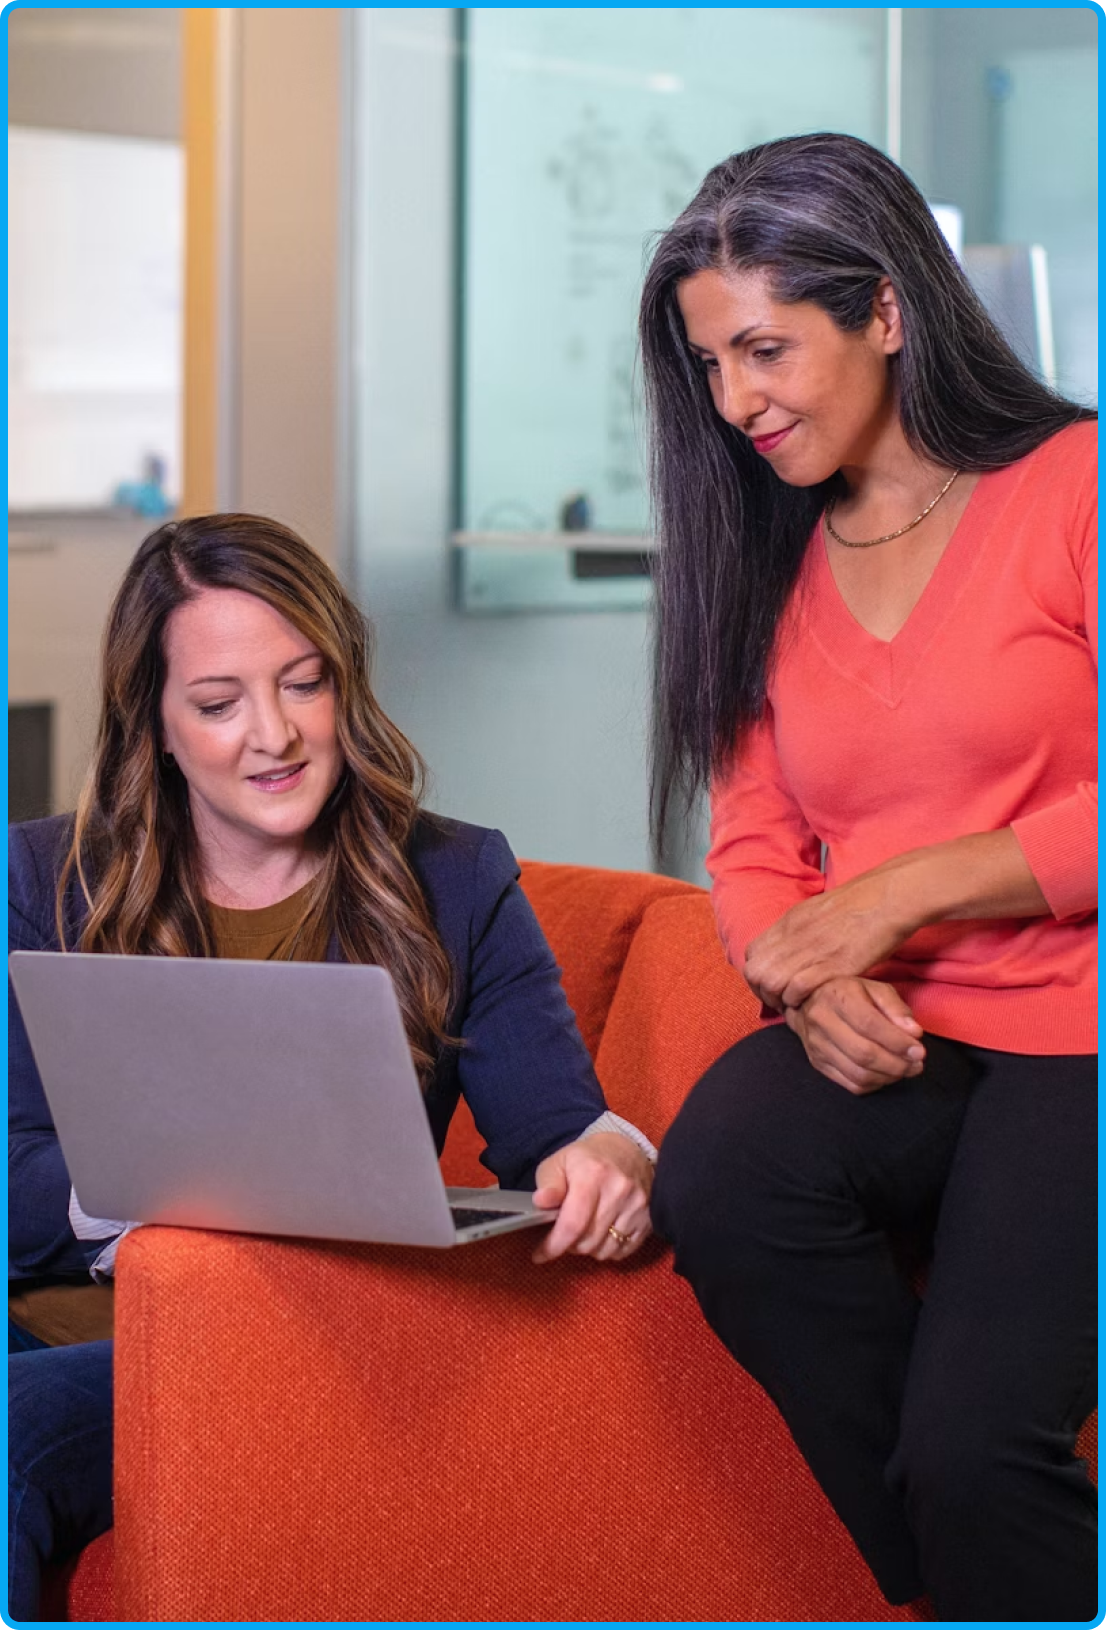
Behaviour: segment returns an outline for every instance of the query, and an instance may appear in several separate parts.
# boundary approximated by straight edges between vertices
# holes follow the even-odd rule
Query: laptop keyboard
[[[521,1211],[492,1210],[451,1205],[450,1209],[453,1220],[458,1229],[521,1215]]]

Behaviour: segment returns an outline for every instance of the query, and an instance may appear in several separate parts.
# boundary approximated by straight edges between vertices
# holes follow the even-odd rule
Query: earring
[[[168,750],[163,750],[160,755],[163,763],[166,767],[173,767],[176,762],[173,754]]]

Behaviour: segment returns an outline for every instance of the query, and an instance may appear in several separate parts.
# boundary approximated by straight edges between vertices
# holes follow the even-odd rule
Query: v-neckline
[[[905,622],[888,641],[865,629],[847,605],[831,568],[823,527],[820,520],[812,540],[811,629],[831,663],[870,689],[888,705],[898,706],[917,665],[959,599],[980,557],[978,543],[1003,505],[1014,484],[1021,478],[1018,464],[980,475],[948,542]]]

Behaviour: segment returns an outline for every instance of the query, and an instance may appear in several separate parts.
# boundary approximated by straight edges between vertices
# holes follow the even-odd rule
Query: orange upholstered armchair
[[[118,1272],[116,1530],[85,1552],[68,1584],[70,1617],[135,1621],[674,1620],[897,1620],[915,1615],[886,1605],[760,1389],[723,1353],[658,1243],[617,1269],[575,1259],[535,1269],[526,1232],[453,1253],[296,1242],[151,1227],[124,1242]],[[710,1061],[755,1023],[755,1001],[722,956],[704,891],[658,877],[530,863],[522,880],[563,968],[565,984],[611,1105],[658,1141],[685,1094]],[[485,1181],[468,1117],[452,1128],[445,1162],[450,1182]]]

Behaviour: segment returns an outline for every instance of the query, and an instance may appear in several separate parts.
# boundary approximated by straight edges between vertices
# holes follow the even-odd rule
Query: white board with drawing
[[[881,144],[885,118],[885,13],[880,9],[473,9],[466,14],[463,111],[464,125],[460,526],[480,532],[555,530],[567,498],[585,493],[592,527],[640,533],[646,518],[635,336],[636,307],[648,243],[689,201],[708,168],[736,150],[782,135],[821,129],[844,130]]]

